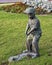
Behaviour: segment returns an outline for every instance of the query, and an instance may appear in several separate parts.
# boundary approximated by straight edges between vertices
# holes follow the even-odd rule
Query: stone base
[[[24,53],[14,56],[10,57],[8,60],[9,62],[22,60],[23,58],[27,56],[31,56],[33,58],[37,57],[37,54],[36,53],[32,53],[28,52],[29,53]]]

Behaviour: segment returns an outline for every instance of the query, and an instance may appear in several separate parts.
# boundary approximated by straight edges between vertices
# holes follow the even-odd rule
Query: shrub
[[[11,5],[4,6],[2,7],[4,11],[9,12],[16,13],[20,13],[24,11],[28,6],[20,2],[16,2],[18,3],[15,3]]]
[[[36,10],[36,14],[47,14],[47,11],[41,8],[42,7],[38,7],[34,10]]]

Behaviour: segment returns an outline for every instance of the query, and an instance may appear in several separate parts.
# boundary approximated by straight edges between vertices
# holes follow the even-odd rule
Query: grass
[[[22,53],[23,50],[26,49],[25,43],[26,41],[26,37],[24,31],[25,33],[25,30],[28,19],[27,15],[21,13],[21,14],[8,13],[3,11],[0,11],[0,64],[3,60],[7,60],[10,56],[16,55],[20,53]],[[52,65],[52,56],[48,56],[49,53],[52,53],[52,15],[48,15],[44,16],[40,15],[37,15],[37,16],[39,19],[41,23],[42,32],[43,32],[42,36],[40,40],[39,46],[40,48],[40,52],[41,56],[39,58],[31,59],[24,58],[23,60],[17,62],[13,62],[10,64],[8,65]]]

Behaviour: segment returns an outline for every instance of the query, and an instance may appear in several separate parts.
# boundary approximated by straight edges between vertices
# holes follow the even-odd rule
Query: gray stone
[[[28,52],[29,53],[24,53],[14,56],[13,56],[8,59],[9,62],[22,60],[23,58],[29,55],[33,57],[32,58],[38,57],[37,56],[37,54],[36,53],[32,53]]]

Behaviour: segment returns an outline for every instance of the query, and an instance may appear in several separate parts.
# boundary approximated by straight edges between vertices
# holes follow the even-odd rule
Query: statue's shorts
[[[30,34],[31,35],[27,36],[27,43],[26,41],[28,51],[33,52],[40,53],[38,52],[39,48],[38,45],[40,37],[42,36],[38,34],[34,35]]]

